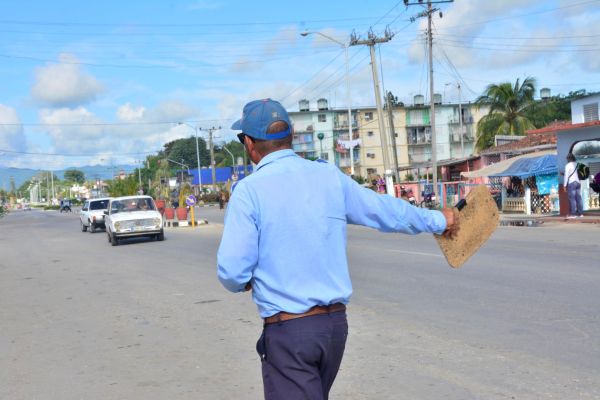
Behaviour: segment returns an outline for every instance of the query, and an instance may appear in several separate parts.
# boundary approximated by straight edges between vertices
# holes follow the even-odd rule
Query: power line
[[[525,52],[551,53],[555,53],[557,52],[564,53],[593,52],[600,51],[600,47],[591,49],[562,49],[558,48],[552,49],[538,49],[530,48],[532,49],[516,48],[499,47],[495,48],[475,46],[457,45],[447,44],[448,47],[459,48],[464,48],[473,49],[494,51]]]
[[[524,17],[546,13],[563,9],[599,2],[600,0],[590,0],[584,2],[576,3],[559,7],[552,8],[528,13],[511,16],[502,17],[479,21],[461,23],[460,25],[448,26],[440,29],[460,28],[466,26],[485,24],[489,22],[493,22],[510,19],[516,19]]]
[[[487,36],[465,35],[445,33],[437,33],[437,36],[443,36],[468,38],[485,39],[495,39],[518,40],[553,40],[560,39],[583,38],[589,38],[600,37],[600,34],[586,35],[578,35],[556,36],[498,36]]]
[[[90,26],[107,27],[122,27],[126,26],[133,27],[187,27],[228,26],[245,26],[268,25],[285,25],[294,24],[317,23],[330,22],[371,20],[376,17],[352,17],[350,18],[324,19],[310,20],[299,20],[279,21],[275,22],[271,21],[250,21],[222,23],[133,23],[129,22],[117,23],[76,22],[56,21],[34,21],[12,20],[0,20],[0,24],[21,25],[29,25],[38,26],[42,25],[51,26],[77,26],[86,27]],[[398,6],[400,2],[395,6],[385,15],[378,20],[385,18],[392,10]]]
[[[343,54],[343,51],[341,51],[323,67],[313,75],[307,80],[298,86],[293,90],[291,92],[279,99],[280,102],[282,102],[287,98],[300,89],[306,85],[315,78],[330,65],[336,60]]]
[[[287,55],[280,57],[275,57],[267,59],[248,60],[229,62],[231,63],[184,63],[178,63],[178,65],[153,65],[131,64],[111,64],[97,63],[78,61],[64,61],[25,56],[18,56],[6,54],[0,54],[0,57],[12,59],[21,59],[30,61],[43,62],[55,64],[82,65],[97,67],[101,67],[125,69],[176,69],[188,67],[200,68],[210,68],[236,65],[243,64],[258,64],[267,62],[300,57],[304,57],[308,54]],[[326,51],[322,53],[330,52],[330,50]]]

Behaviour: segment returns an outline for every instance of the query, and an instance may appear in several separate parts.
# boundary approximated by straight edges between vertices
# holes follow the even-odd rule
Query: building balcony
[[[408,145],[416,146],[431,145],[431,138],[419,138],[415,139],[413,138],[409,138],[408,143]]]
[[[406,123],[406,127],[411,127],[415,128],[424,127],[429,127],[431,126],[430,122],[418,121],[416,122],[408,122]]]
[[[461,142],[461,138],[459,133],[455,133],[450,135],[450,142],[453,143],[459,143]],[[463,139],[462,137],[463,142],[472,142],[474,141],[474,137],[468,134],[463,134]]]
[[[463,115],[463,125],[470,124],[472,124],[474,121],[473,116],[469,115],[465,115],[464,117]],[[458,116],[454,117],[454,116],[448,118],[448,124],[453,125],[459,125],[460,123]]]
[[[295,152],[314,152],[315,150],[314,142],[309,142],[307,143],[294,143],[293,142],[292,147]]]
[[[348,129],[348,125],[347,121],[343,121],[339,122],[335,121],[337,122],[334,122],[334,129],[339,130]],[[355,121],[352,122],[352,127],[353,129],[357,128],[357,122]]]

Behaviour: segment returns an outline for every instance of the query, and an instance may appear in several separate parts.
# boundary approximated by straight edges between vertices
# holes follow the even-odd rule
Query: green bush
[[[58,205],[52,205],[48,206],[48,205],[43,207],[44,210],[59,210],[60,208],[60,206]]]
[[[200,196],[200,201],[202,201],[205,203],[216,203],[218,202],[221,195],[219,192],[214,192],[210,193],[205,193]]]

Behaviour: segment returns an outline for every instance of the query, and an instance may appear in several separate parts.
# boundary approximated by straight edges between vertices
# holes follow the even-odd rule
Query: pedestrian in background
[[[577,172],[577,164],[575,156],[571,153],[568,153],[566,157],[567,163],[565,166],[564,177],[564,188],[568,195],[569,205],[569,215],[567,215],[567,219],[573,219],[579,217],[583,217],[583,210],[581,192],[581,186]]]
[[[292,125],[286,110],[276,101],[267,99],[250,102],[244,107],[242,119],[233,124],[232,129],[243,131],[238,136],[250,158],[257,165],[254,173],[239,182],[229,201],[221,243],[218,252],[218,276],[222,284],[232,292],[250,291],[265,325],[256,347],[261,360],[265,399],[292,400],[300,399],[321,400],[327,399],[342,360],[348,332],[346,310],[352,291],[346,256],[346,227],[348,223],[367,226],[386,232],[401,232],[411,234],[430,232],[453,236],[458,228],[453,209],[433,211],[412,206],[403,200],[381,195],[363,187],[331,164],[306,160],[292,151]]]

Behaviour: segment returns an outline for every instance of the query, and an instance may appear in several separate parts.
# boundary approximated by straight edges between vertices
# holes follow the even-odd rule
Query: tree
[[[167,158],[187,165],[191,168],[197,167],[196,138],[193,136],[188,138],[175,140],[164,145],[164,153]],[[210,163],[210,157],[209,152],[206,147],[206,141],[202,138],[198,138],[198,148],[200,155],[200,164],[207,167]],[[180,165],[175,169],[181,169]]]
[[[138,186],[137,178],[133,175],[129,175],[124,179],[114,179],[108,182],[108,191],[110,196],[114,197],[134,195],[137,194]]]
[[[69,169],[64,172],[64,178],[66,181],[73,182],[80,184],[83,184],[85,181],[85,176],[84,172],[76,169]]]
[[[385,99],[384,108],[387,108],[388,102],[393,107],[403,107],[404,103],[398,100],[398,97],[394,95],[391,91],[386,91],[386,95]]]
[[[232,156],[226,151],[229,150],[233,154],[234,158],[234,164],[237,165],[237,157],[242,157],[243,158],[245,150],[244,146],[237,140],[233,140],[219,147],[215,147],[215,161],[217,166],[220,167],[232,166]],[[223,149],[224,146],[227,150]]]
[[[526,113],[533,103],[536,84],[535,78],[528,77],[521,83],[518,78],[513,86],[510,82],[488,85],[483,95],[476,100],[476,104],[480,106],[489,106],[490,110],[477,124],[477,136],[476,148],[480,151],[494,145],[494,139],[496,135],[523,135],[526,130],[535,128],[534,124],[527,118]]]

